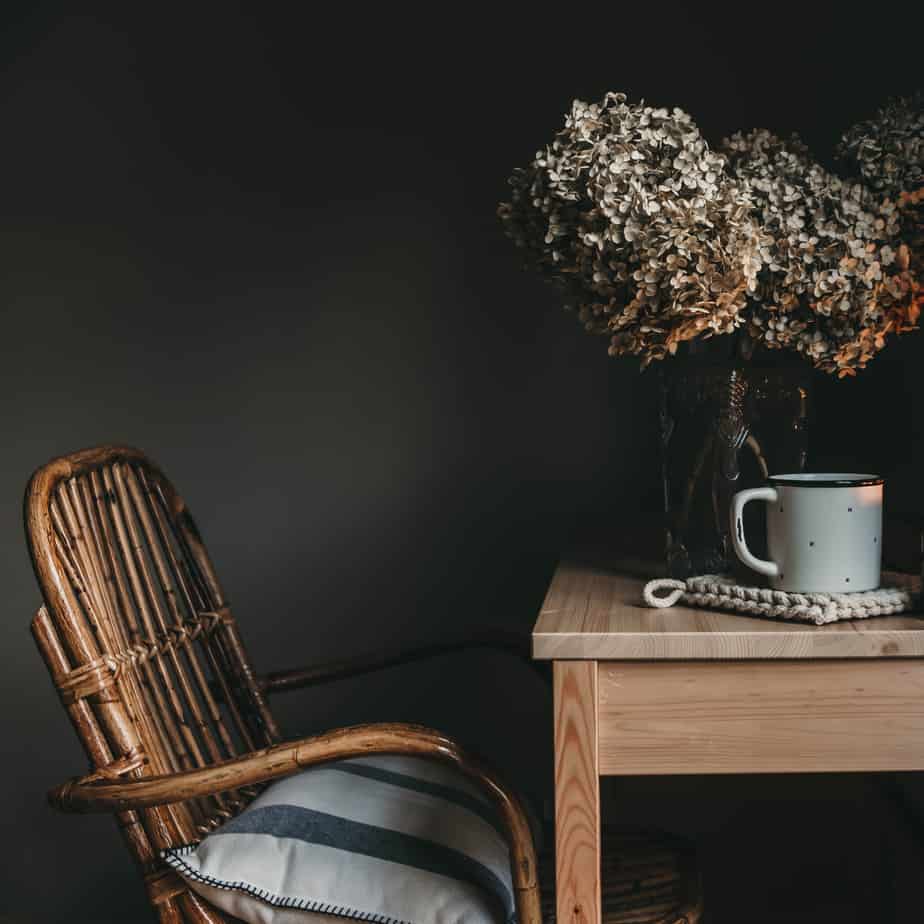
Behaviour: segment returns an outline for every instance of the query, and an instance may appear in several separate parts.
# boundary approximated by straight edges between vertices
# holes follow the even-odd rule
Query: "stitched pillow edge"
[[[165,849],[161,851],[161,858],[183,878],[218,889],[237,892],[281,910],[293,910],[323,913],[345,917],[374,924],[418,924],[414,922],[396,918],[377,912],[365,912],[355,909],[305,897],[301,898],[286,898],[275,894],[242,880],[230,882],[213,877],[190,865],[184,858],[195,852],[199,845],[194,843]]]

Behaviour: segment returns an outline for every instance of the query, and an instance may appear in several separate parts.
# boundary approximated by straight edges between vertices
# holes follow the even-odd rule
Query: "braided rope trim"
[[[58,691],[64,704],[69,705],[79,700],[104,691],[114,686],[124,668],[143,664],[153,658],[167,654],[189,644],[203,634],[208,635],[233,621],[228,608],[224,607],[218,610],[203,612],[187,619],[180,625],[170,626],[158,640],[146,643],[136,643],[123,651],[104,655],[73,670],[58,684]]]
[[[648,582],[643,589],[643,598],[648,606],[659,608],[671,607],[681,600],[688,605],[739,612],[746,614],[785,620],[808,622],[819,626],[837,621],[895,614],[911,610],[921,598],[920,582],[907,576],[896,574],[883,574],[883,587],[874,590],[850,593],[810,593],[804,594],[736,584],[733,578],[721,575],[707,575],[692,577],[685,580],[657,579]]]

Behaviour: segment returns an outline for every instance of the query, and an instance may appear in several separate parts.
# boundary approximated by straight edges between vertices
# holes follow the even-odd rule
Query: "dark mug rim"
[[[773,485],[805,488],[820,487],[843,487],[880,486],[884,485],[884,479],[878,475],[859,473],[812,473],[804,472],[773,475],[768,476],[768,482]]]

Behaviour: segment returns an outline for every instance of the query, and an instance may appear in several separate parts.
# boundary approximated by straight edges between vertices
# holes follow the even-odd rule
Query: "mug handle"
[[[731,531],[734,550],[739,559],[748,567],[760,574],[776,578],[779,574],[779,567],[775,562],[762,560],[753,555],[748,548],[744,537],[743,512],[744,506],[750,501],[760,500],[770,503],[778,503],[778,494],[775,488],[769,487],[742,490],[733,496],[731,507]]]

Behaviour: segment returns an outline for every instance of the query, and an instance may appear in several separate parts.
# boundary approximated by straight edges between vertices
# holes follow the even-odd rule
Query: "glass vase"
[[[811,371],[807,364],[766,366],[741,360],[707,364],[690,359],[676,362],[661,372],[660,420],[667,570],[670,576],[680,578],[702,574],[735,574],[751,583],[756,579],[737,564],[730,540],[730,501],[735,492],[762,484],[768,474],[803,471],[806,463],[811,380]],[[763,516],[763,505],[749,505],[748,537],[756,554],[760,555],[764,528],[756,520]]]

